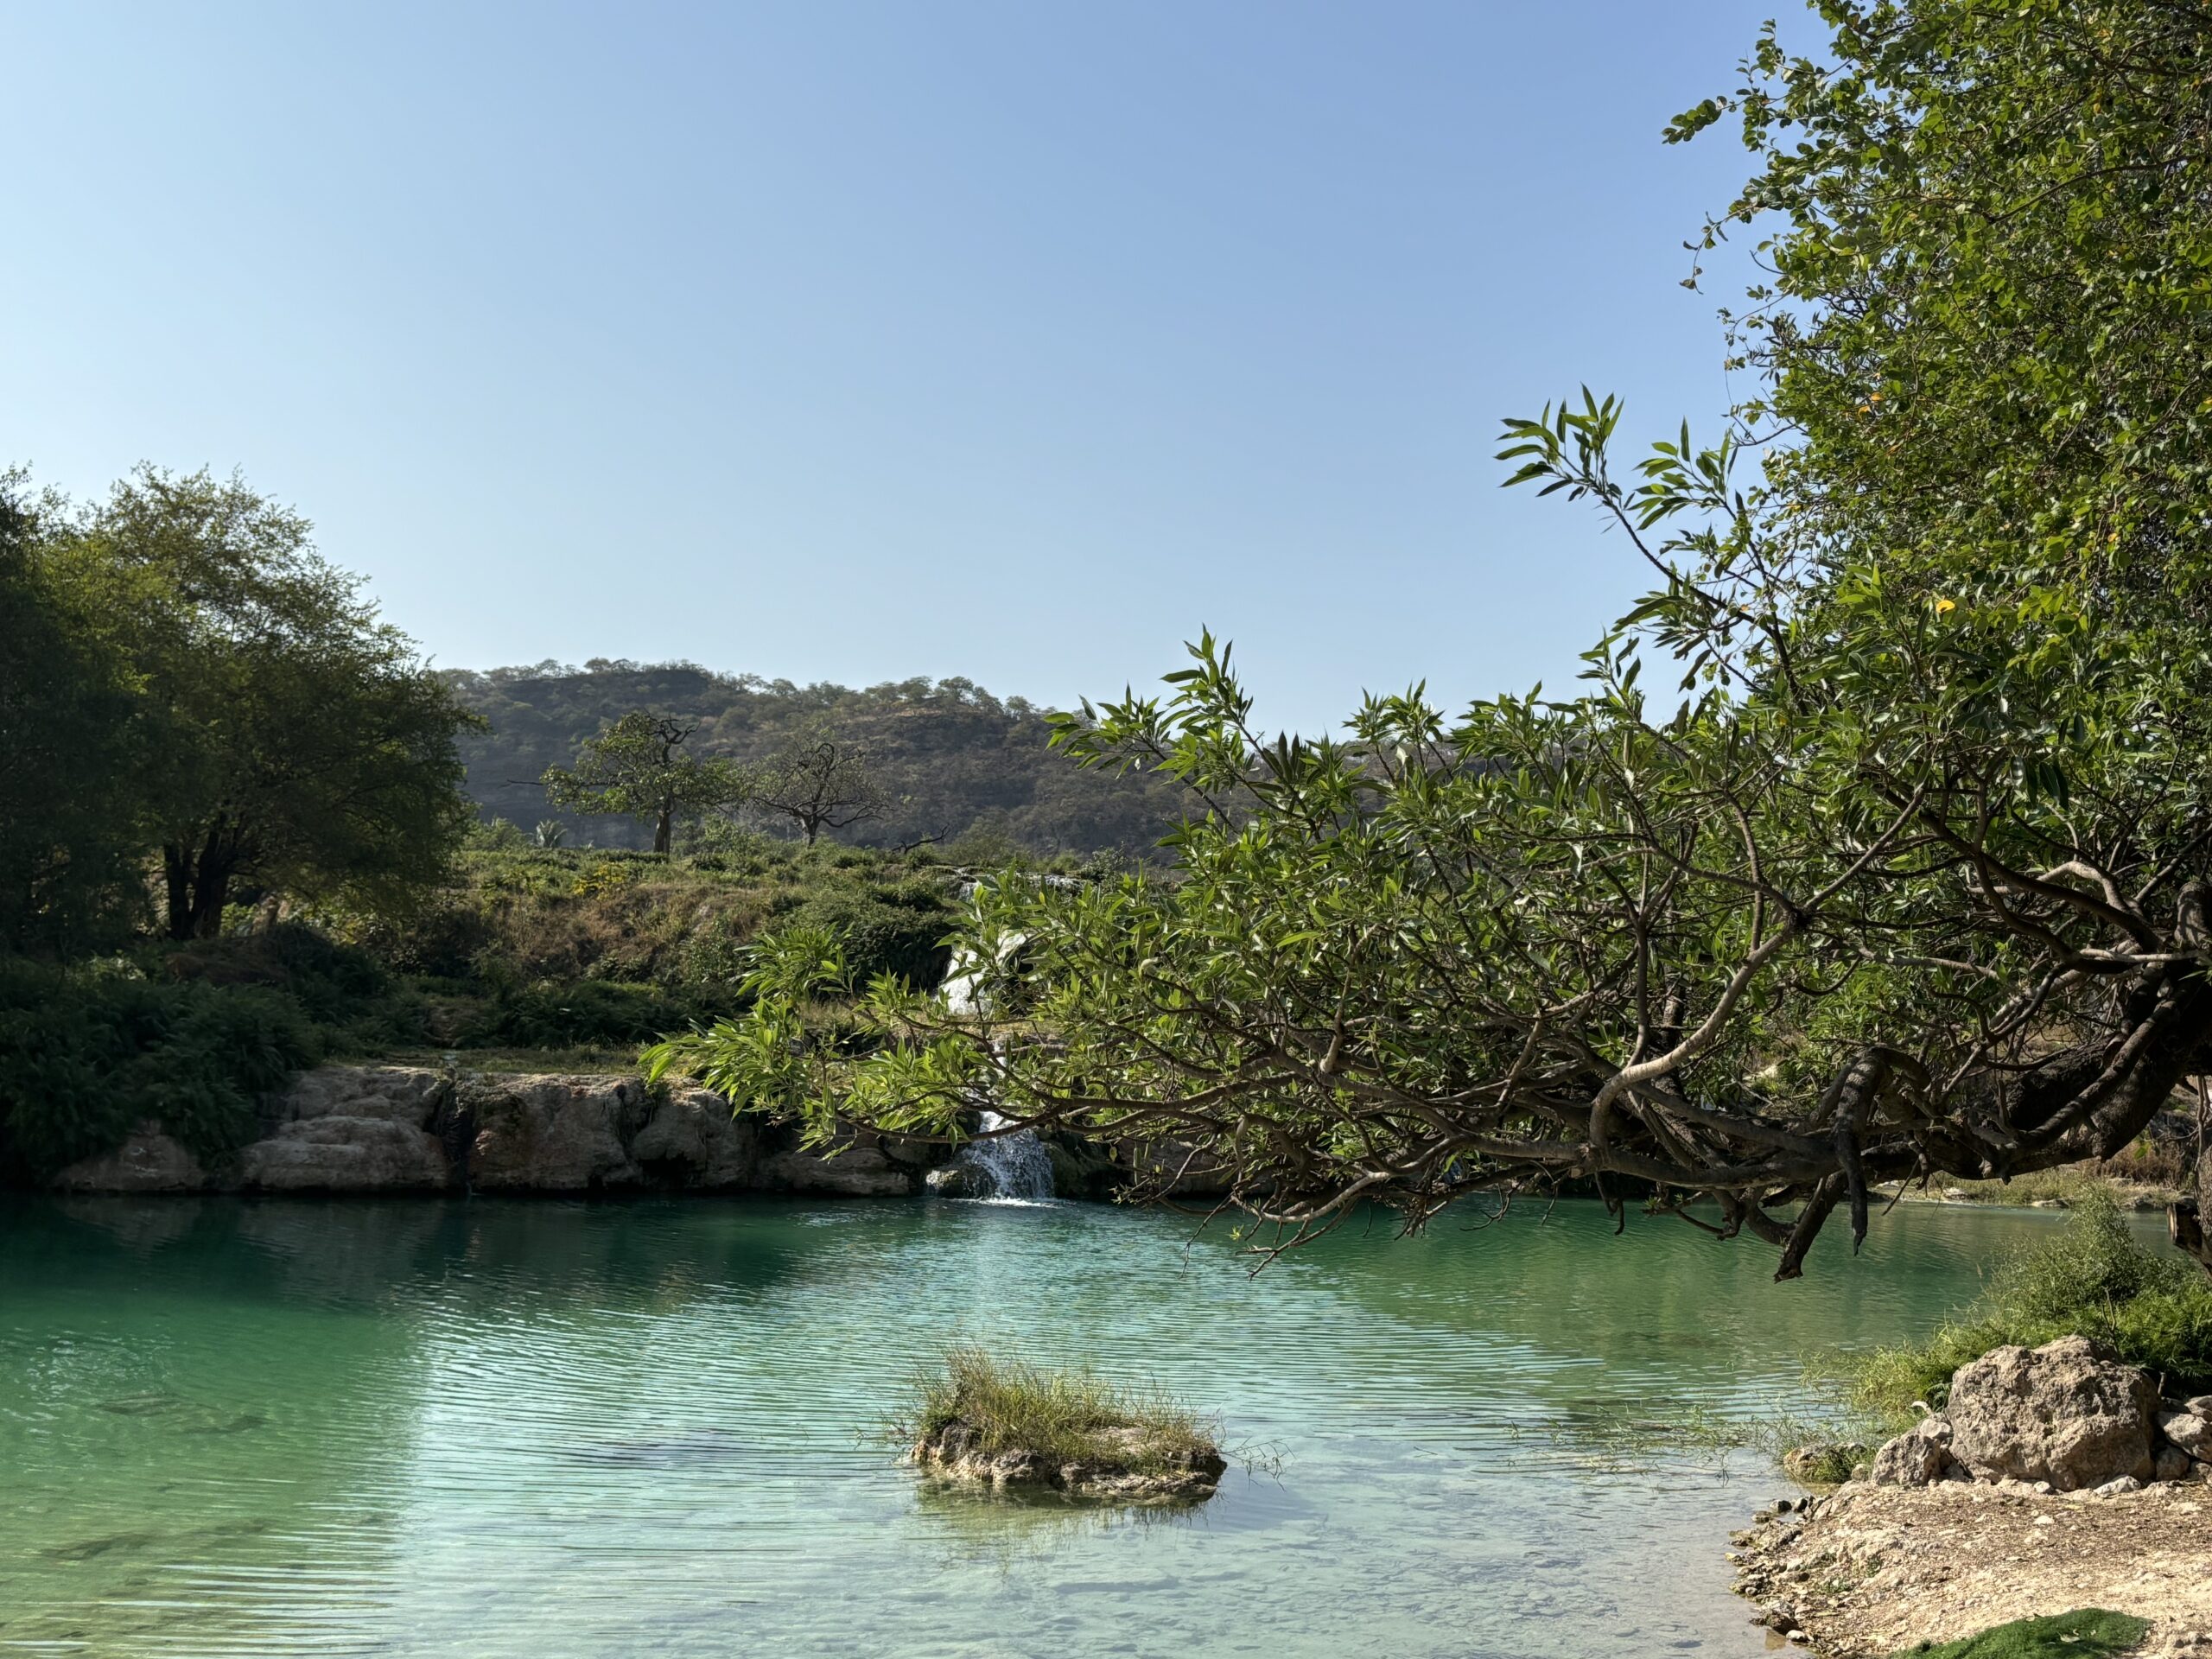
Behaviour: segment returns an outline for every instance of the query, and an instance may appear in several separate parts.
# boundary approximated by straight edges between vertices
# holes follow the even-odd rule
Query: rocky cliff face
[[[921,1191],[924,1175],[948,1154],[928,1143],[863,1135],[829,1154],[801,1149],[790,1132],[734,1117],[723,1098],[694,1087],[651,1092],[635,1077],[584,1075],[453,1077],[429,1067],[328,1066],[308,1073],[264,1103],[261,1137],[214,1166],[205,1166],[154,1121],[143,1123],[118,1151],[64,1169],[54,1185],[71,1192],[155,1193],[220,1192],[375,1194],[487,1192],[579,1193],[657,1190],[854,1197],[906,1196]]]

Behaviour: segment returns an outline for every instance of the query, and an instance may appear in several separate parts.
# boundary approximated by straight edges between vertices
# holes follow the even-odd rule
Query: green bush
[[[1942,1407],[1955,1369],[2005,1344],[2034,1346],[2065,1335],[2081,1334],[2185,1391],[2212,1384],[2212,1281],[2191,1262],[2152,1251],[2137,1242],[2109,1197],[2094,1193],[2082,1199],[2057,1236],[2013,1255],[2000,1266],[1983,1301],[1919,1344],[1883,1349],[1845,1361],[1854,1403],[1889,1417],[1902,1418],[1918,1401]]]
[[[39,1180],[73,1161],[113,1149],[141,1118],[154,1117],[202,1157],[218,1155],[251,1139],[257,1124],[257,1097],[322,1057],[324,1038],[292,995],[266,985],[150,981],[115,967],[68,972],[16,961],[0,964],[0,1168]]]
[[[944,941],[952,925],[949,907],[932,888],[921,895],[900,887],[884,891],[826,890],[808,899],[778,920],[779,932],[800,926],[830,929],[841,937],[854,985],[864,986],[880,974],[893,974],[920,989],[932,988],[944,981],[950,954]]]
[[[652,985],[604,980],[584,980],[566,983],[540,983],[499,999],[483,1022],[462,1033],[461,1045],[561,1049],[626,1046],[646,1042],[664,1031],[683,1027],[702,1018],[705,1012],[697,1001]]]

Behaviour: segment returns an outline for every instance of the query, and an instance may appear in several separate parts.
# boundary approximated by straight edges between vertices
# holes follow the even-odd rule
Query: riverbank
[[[937,1143],[866,1134],[830,1150],[801,1146],[796,1128],[734,1115],[722,1097],[699,1088],[648,1088],[636,1075],[490,1073],[397,1065],[316,1067],[260,1102],[257,1136],[226,1156],[202,1159],[158,1120],[142,1121],[117,1150],[66,1166],[50,1184],[61,1192],[149,1194],[239,1193],[390,1196],[485,1192],[563,1194],[661,1191],[857,1198],[912,1196],[952,1150]]]
[[[1879,1197],[1907,1203],[1967,1204],[2038,1208],[2071,1208],[2090,1198],[2106,1198],[2120,1209],[2139,1211],[2159,1211],[2188,1194],[2178,1183],[2141,1179],[2091,1162],[2020,1175],[2009,1181],[1938,1179],[1923,1188],[1912,1185],[1877,1190]]]
[[[938,1141],[857,1131],[835,1147],[807,1147],[797,1125],[733,1112],[726,1098],[700,1087],[649,1085],[634,1072],[528,1071],[423,1064],[318,1066],[259,1100],[256,1135],[230,1154],[203,1157],[159,1118],[141,1120],[116,1149],[65,1166],[47,1185],[63,1193],[148,1196],[232,1193],[374,1197],[493,1192],[556,1195],[678,1192],[839,1198],[900,1198],[934,1192],[979,1197],[973,1182],[948,1185],[958,1149]],[[1109,1199],[1133,1184],[1149,1189],[1162,1185],[1153,1159],[1117,1158],[1097,1147],[1058,1136],[1043,1143],[1058,1197]],[[1169,1185],[1173,1197],[1203,1198],[1219,1189],[1187,1174]]]
[[[2199,1481],[2101,1497],[1955,1481],[1916,1490],[1854,1483],[1774,1516],[1738,1538],[1738,1592],[1755,1601],[1770,1628],[1802,1630],[1811,1649],[1826,1659],[1885,1659],[1921,1643],[1953,1641],[2016,1619],[2097,1607],[2133,1613],[2153,1622],[2139,1653],[2145,1659],[2212,1654],[2212,1484]]]

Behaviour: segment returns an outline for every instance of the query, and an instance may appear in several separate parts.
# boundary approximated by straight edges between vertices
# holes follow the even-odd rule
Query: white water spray
[[[966,1171],[976,1197],[995,1201],[1039,1204],[1052,1201],[1055,1192],[1051,1157],[1034,1132],[1026,1128],[994,1135],[988,1132],[1004,1128],[1007,1119],[988,1109],[982,1115],[982,1128],[988,1138],[973,1140],[960,1149],[952,1161]]]
[[[982,1113],[981,1128],[987,1137],[969,1141],[955,1154],[951,1164],[967,1173],[971,1195],[987,1202],[1046,1204],[1056,1196],[1050,1154],[1034,1132],[1025,1128],[1008,1134],[992,1134],[1005,1128],[1008,1120],[993,1110]],[[981,1013],[986,1002],[983,965],[963,950],[956,956],[941,993],[949,1009],[957,1014]],[[963,893],[963,899],[972,894],[972,887]]]

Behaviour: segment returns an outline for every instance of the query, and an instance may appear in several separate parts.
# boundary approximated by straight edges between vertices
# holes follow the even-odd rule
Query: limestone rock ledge
[[[207,1166],[156,1121],[143,1122],[116,1151],[67,1166],[52,1182],[72,1192],[162,1193],[222,1192],[356,1194],[489,1192],[563,1193],[677,1191],[853,1197],[905,1196],[919,1192],[926,1172],[947,1154],[927,1145],[865,1135],[827,1154],[799,1147],[795,1132],[735,1118],[722,1098],[696,1087],[651,1091],[633,1076],[449,1074],[430,1067],[335,1065],[308,1071],[262,1103],[260,1135],[232,1156]]]

